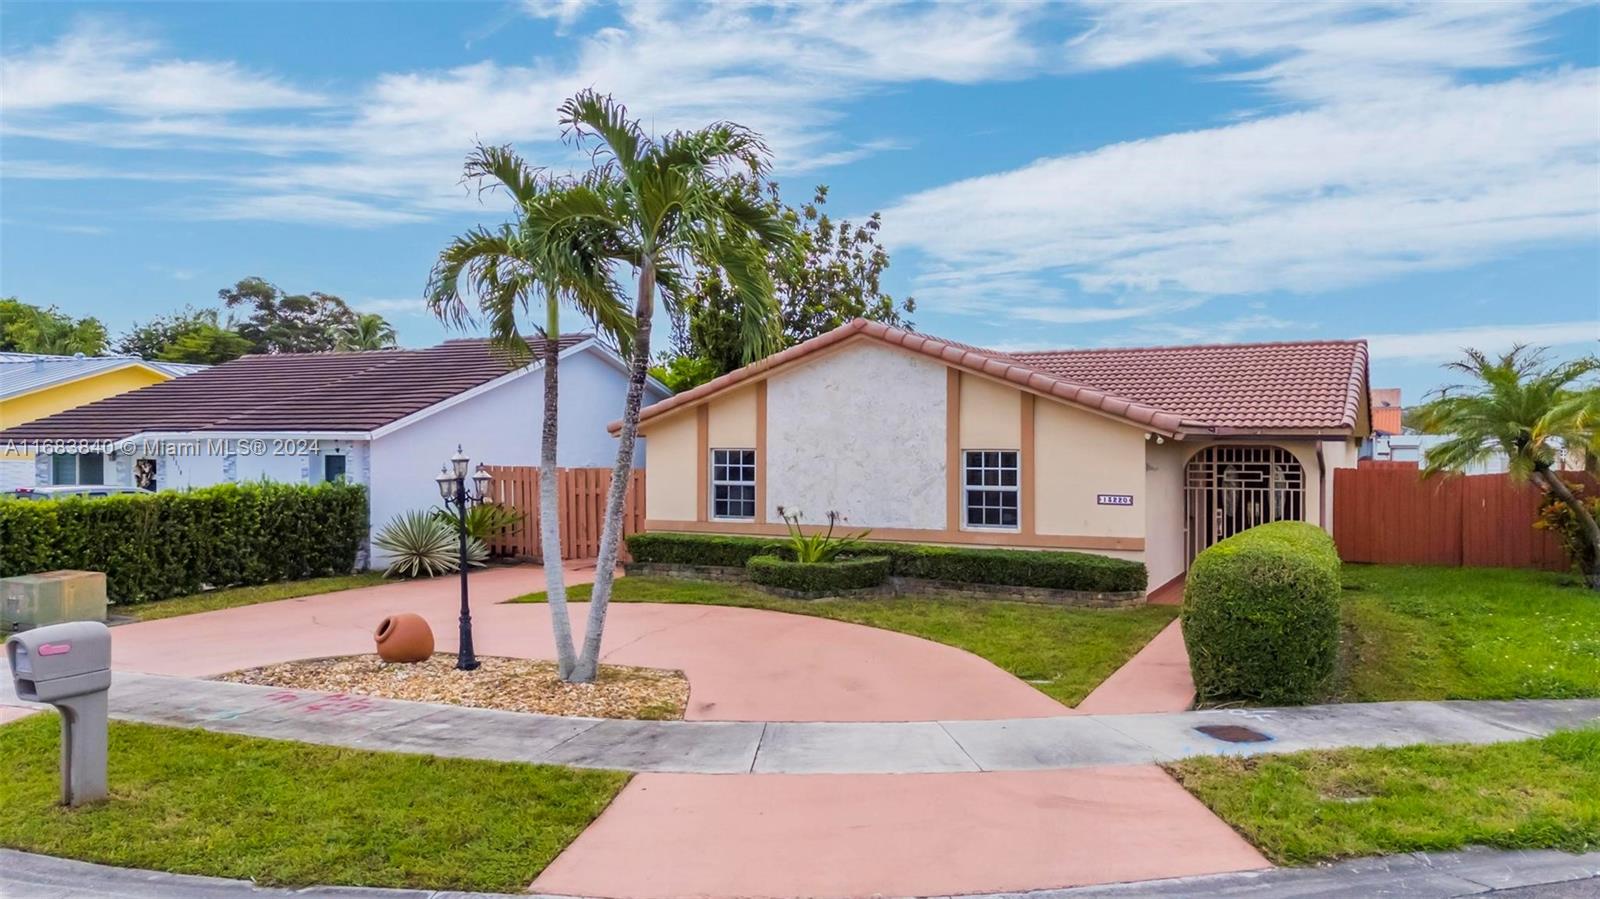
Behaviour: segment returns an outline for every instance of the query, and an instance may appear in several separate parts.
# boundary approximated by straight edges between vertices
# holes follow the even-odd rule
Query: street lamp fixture
[[[469,460],[459,445],[458,450],[435,479],[447,509],[454,510],[458,525],[460,594],[459,643],[457,669],[465,671],[476,670],[480,664],[474,655],[468,584],[468,550],[467,511],[469,506],[483,502],[488,498],[491,476],[481,464],[471,479],[473,483],[470,492],[466,485]]]

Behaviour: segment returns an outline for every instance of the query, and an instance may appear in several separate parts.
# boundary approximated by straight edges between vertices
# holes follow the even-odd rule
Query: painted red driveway
[[[609,610],[604,657],[608,663],[682,669],[691,685],[688,719],[779,721],[885,721],[1013,718],[1071,714],[1070,710],[979,657],[957,649],[888,631],[806,616],[716,606],[618,603]],[[440,651],[455,651],[458,596],[450,579],[391,584],[122,626],[112,632],[115,667],[162,674],[200,676],[294,659],[373,652],[372,630],[385,615],[408,610],[422,614],[432,625]],[[475,649],[482,655],[553,658],[547,605],[502,603],[505,599],[544,588],[538,567],[489,569],[471,576]],[[575,627],[581,632],[587,604],[572,605]],[[569,582],[591,581],[593,570],[569,570]]]

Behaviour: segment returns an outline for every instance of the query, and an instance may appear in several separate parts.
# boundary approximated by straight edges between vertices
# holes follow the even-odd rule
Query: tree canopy
[[[251,345],[250,353],[313,352],[333,350],[339,348],[340,336],[356,325],[356,315],[339,296],[314,291],[308,294],[288,294],[275,285],[257,277],[249,277],[217,292],[227,310],[242,310],[247,313],[234,327]]]
[[[766,262],[772,276],[781,324],[774,351],[802,342],[860,317],[900,327],[910,327],[909,315],[916,309],[913,297],[900,300],[883,291],[881,281],[890,259],[879,238],[882,217],[874,211],[864,222],[836,221],[824,211],[829,191],[826,185],[818,185],[811,200],[798,208],[783,204],[777,182],[744,179],[745,192],[795,231],[793,247],[769,253]],[[652,373],[674,390],[685,390],[746,364],[740,337],[737,299],[717,269],[701,268],[681,301],[676,326],[675,352],[666,355]]]
[[[260,277],[250,277],[217,292],[226,309],[249,313],[243,319],[231,313],[224,319],[220,309],[190,307],[133,324],[116,342],[119,352],[162,361],[216,365],[249,354],[378,349],[396,345],[395,329],[378,313],[355,313],[337,296],[317,292],[292,296]]]
[[[56,355],[70,355],[81,353],[87,356],[101,355],[107,349],[107,331],[99,319],[92,317],[74,318],[54,306],[44,307],[24,302],[15,297],[0,298],[0,351]]]

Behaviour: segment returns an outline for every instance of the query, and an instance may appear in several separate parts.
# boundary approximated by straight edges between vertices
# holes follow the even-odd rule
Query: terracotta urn
[[[413,663],[427,660],[434,650],[434,639],[430,626],[421,616],[414,613],[400,613],[384,618],[374,634],[378,653],[386,663]]]

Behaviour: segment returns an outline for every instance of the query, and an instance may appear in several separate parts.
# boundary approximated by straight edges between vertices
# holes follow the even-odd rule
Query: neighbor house
[[[779,507],[802,511],[806,523],[819,523],[830,509],[844,514],[850,529],[872,528],[874,539],[985,546],[1080,550],[1146,562],[1152,589],[1181,576],[1197,551],[1243,528],[1279,519],[1305,520],[1332,529],[1332,470],[1356,465],[1359,444],[1369,430],[1367,348],[1360,340],[1009,353],[986,350],[859,320],[643,410],[640,430],[651,446],[646,508],[648,530],[782,535]]]
[[[538,465],[543,404],[542,365],[515,368],[485,340],[465,339],[423,349],[247,356],[187,377],[102,400],[0,432],[0,440],[39,444],[41,452],[30,482],[54,484],[92,458],[107,483],[166,489],[260,480],[311,484],[342,479],[370,487],[372,524],[380,526],[400,512],[440,505],[435,476],[460,445],[476,464]],[[623,401],[628,367],[615,351],[588,334],[561,336],[560,464],[571,467],[612,466],[617,450],[605,427]],[[670,391],[651,380],[646,401],[662,400]],[[532,341],[536,361],[544,344]]]
[[[145,361],[137,356],[65,356],[0,352],[0,431],[91,402],[199,371],[205,366]],[[0,490],[35,483],[35,453],[22,445],[7,446],[0,440]],[[88,483],[100,476],[91,464],[82,474]]]

